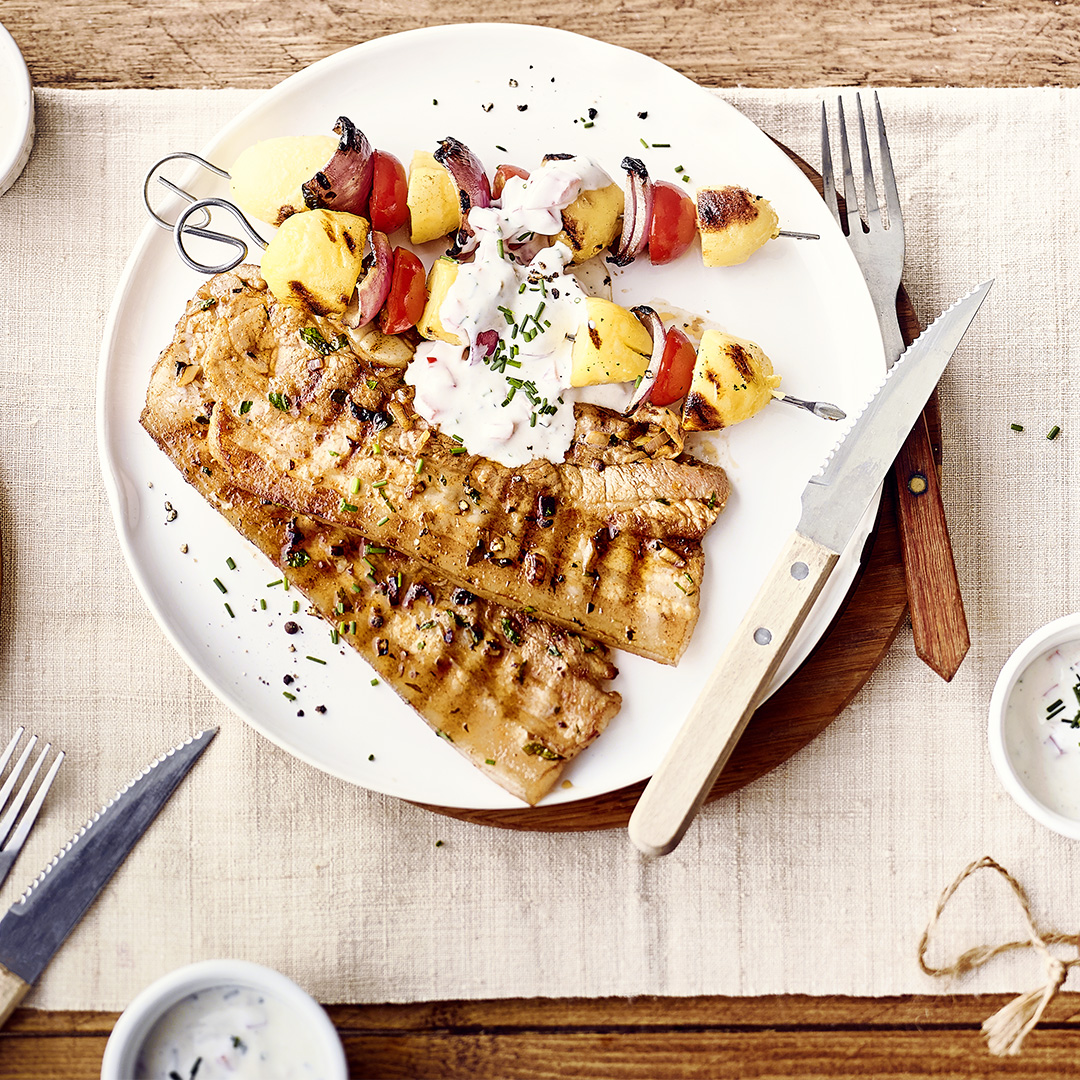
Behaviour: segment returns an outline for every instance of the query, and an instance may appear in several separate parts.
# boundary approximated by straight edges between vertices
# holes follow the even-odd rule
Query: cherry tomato
[[[653,210],[649,228],[648,249],[651,262],[655,265],[663,265],[680,257],[688,249],[696,234],[696,208],[694,202],[676,185],[663,181],[655,181],[653,185]]]
[[[523,179],[528,179],[529,172],[516,166],[507,164],[503,164],[498,167],[495,173],[492,189],[492,198],[500,198],[504,186],[507,180],[512,177],[519,177]]]
[[[374,164],[372,187],[369,204],[369,218],[373,229],[389,234],[405,226],[409,220],[407,201],[408,190],[406,173],[402,164],[395,156],[377,149],[373,154]]]
[[[665,334],[665,344],[660,363],[658,374],[648,398],[650,403],[659,406],[670,405],[684,397],[690,389],[696,358],[696,352],[690,339],[679,329],[673,326]]]
[[[378,318],[379,327],[385,334],[398,334],[415,325],[423,313],[427,298],[424,266],[417,256],[403,247],[396,247],[394,257],[390,292]]]

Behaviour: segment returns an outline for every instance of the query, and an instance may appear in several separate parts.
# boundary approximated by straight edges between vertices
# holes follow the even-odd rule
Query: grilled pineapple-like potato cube
[[[683,406],[681,425],[686,431],[707,431],[729,427],[752,416],[771,400],[771,391],[780,384],[781,378],[773,373],[772,363],[757,344],[714,330],[706,330],[702,337],[690,389]]]
[[[697,191],[697,225],[701,239],[703,263],[707,267],[736,265],[745,261],[769,240],[779,235],[779,219],[768,200],[750,193],[747,189],[736,186],[717,188],[702,188]]]
[[[279,227],[291,214],[306,210],[301,187],[326,165],[337,149],[338,139],[332,136],[292,136],[272,139],[257,143],[245,149],[232,165],[230,186],[233,199],[246,214]]]
[[[582,191],[573,202],[562,211],[563,229],[551,240],[564,242],[572,251],[574,264],[584,262],[609,246],[620,233],[620,219],[624,210],[624,194],[620,186],[614,182],[603,188]]]
[[[271,291],[279,301],[304,307],[319,315],[338,314],[345,312],[360,275],[369,225],[366,219],[351,214],[320,209],[287,217],[271,240],[262,258],[261,272]]]
[[[427,278],[427,299],[425,307],[417,326],[418,333],[430,340],[440,340],[457,345],[464,345],[458,336],[444,327],[440,317],[440,310],[452,285],[456,279],[458,271],[458,263],[445,257],[435,261]]]
[[[432,153],[418,150],[414,154],[411,162],[407,193],[407,205],[410,211],[412,244],[420,244],[440,238],[459,228],[461,223],[460,195],[446,168],[437,162]]]
[[[642,323],[628,310],[610,301],[590,296],[586,302],[586,320],[578,327],[571,355],[572,364],[571,385],[575,387],[636,380],[645,373],[652,351],[651,337]]]

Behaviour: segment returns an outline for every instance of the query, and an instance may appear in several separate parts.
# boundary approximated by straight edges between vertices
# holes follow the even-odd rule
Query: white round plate
[[[619,179],[624,155],[639,156],[657,179],[677,180],[680,164],[695,183],[739,183],[771,199],[785,227],[822,234],[820,241],[774,240],[741,267],[703,270],[695,250],[664,268],[639,260],[613,280],[614,299],[627,304],[664,299],[760,344],[797,397],[833,401],[853,414],[871,394],[885,371],[879,332],[869,294],[846,242],[808,180],[773,142],[736,110],[674,71],[641,55],[566,32],[514,25],[468,25],[419,30],[371,41],[327,58],[282,83],[230,123],[201,153],[226,169],[248,144],[274,136],[330,132],[339,114],[349,115],[374,144],[404,160],[451,133],[469,145],[491,170],[504,160],[530,168],[547,152],[588,153]],[[104,335],[99,380],[99,449],[121,544],[136,581],[160,625],[192,668],[222,700],[278,745],[334,775],[394,796],[455,808],[504,808],[522,805],[473,769],[385,685],[371,686],[372,671],[350,648],[330,644],[326,623],[300,615],[303,632],[291,638],[282,631],[296,595],[267,585],[279,575],[187,486],[137,423],[152,365],[202,278],[180,264],[169,234],[148,224],[128,263]],[[705,439],[705,451],[728,470],[734,493],[709,536],[701,618],[692,644],[676,669],[618,653],[623,707],[599,741],[567,768],[571,788],[557,787],[544,804],[594,797],[650,776],[799,516],[801,491],[839,435],[840,426],[773,404],[748,423]],[[777,686],[796,669],[828,626],[854,579],[875,512],[871,508],[776,679]],[[204,173],[193,189],[201,196],[227,193],[225,184]],[[176,521],[166,525],[165,499],[179,511]]]

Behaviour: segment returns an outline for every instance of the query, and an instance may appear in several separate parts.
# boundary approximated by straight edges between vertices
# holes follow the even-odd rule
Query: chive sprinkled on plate
[[[296,696],[288,691],[282,691],[282,695],[290,701],[296,701]]]
[[[1057,438],[1061,431],[1061,427],[1058,425],[1054,425],[1049,431],[1045,437],[1049,440],[1053,440]]]
[[[225,585],[221,582],[219,578],[215,577],[213,581],[216,586],[222,594],[226,594],[228,590]]]
[[[326,661],[320,658],[311,655],[307,655],[305,658],[311,661],[322,665],[326,665]]]
[[[1010,423],[1011,430],[1015,432],[1020,432],[1024,431],[1024,426],[1018,423]]]
[[[231,618],[235,618],[235,615],[230,605],[226,602],[224,606],[230,617]]]
[[[226,559],[226,564],[230,570],[236,570],[236,564],[234,560],[230,557]]]

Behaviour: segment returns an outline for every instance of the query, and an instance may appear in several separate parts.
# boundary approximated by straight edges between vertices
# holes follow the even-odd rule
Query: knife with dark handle
[[[860,520],[991,286],[987,281],[943,313],[899,359],[818,474],[805,487],[799,521],[661,763],[633,811],[628,828],[632,842],[646,855],[665,855],[676,847],[720,774],[841,553],[845,550]]]
[[[49,864],[14,905],[0,919],[0,1027],[4,1023],[154,819],[217,733],[217,728],[204,730],[156,759],[87,821]]]

